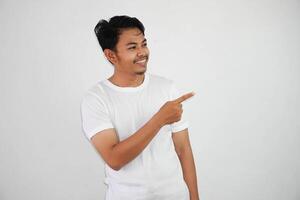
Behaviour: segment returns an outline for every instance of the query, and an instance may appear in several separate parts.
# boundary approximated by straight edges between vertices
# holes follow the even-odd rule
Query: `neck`
[[[144,80],[145,76],[145,74],[137,74],[119,73],[115,72],[108,80],[114,84],[120,87],[136,87],[142,84]]]

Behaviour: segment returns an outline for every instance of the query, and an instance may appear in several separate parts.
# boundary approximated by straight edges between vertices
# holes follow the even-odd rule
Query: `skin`
[[[105,162],[114,170],[119,170],[126,164],[131,161],[140,154],[164,125],[173,123],[179,121],[183,112],[181,103],[195,95],[191,92],[183,95],[175,100],[166,102],[154,116],[142,127],[125,140],[119,141],[114,128],[101,131],[101,134],[95,134],[91,139],[92,143]],[[147,69],[147,62],[149,58],[149,50],[144,36],[138,28],[130,28],[123,31],[120,36],[115,51],[113,51],[105,48],[104,53],[106,57],[114,66],[114,73],[108,80],[121,87],[137,87],[143,82],[145,73]],[[190,145],[188,129],[186,129],[172,134],[172,137],[176,152],[180,161],[185,181],[189,190],[191,200],[199,200],[195,165],[191,145]],[[138,63],[136,62],[142,60],[146,58],[146,62],[142,63]]]
[[[114,74],[107,80],[109,80],[116,85],[122,87],[135,87],[139,85],[143,82],[144,78],[144,73],[146,72],[147,64],[149,56],[149,50],[147,46],[147,42],[146,39],[140,30],[136,28],[131,29],[125,29],[119,37],[119,40],[116,46],[116,52],[109,49],[105,49],[104,53],[107,58],[114,66]],[[137,63],[137,61],[144,60],[142,59],[146,59],[146,63]]]

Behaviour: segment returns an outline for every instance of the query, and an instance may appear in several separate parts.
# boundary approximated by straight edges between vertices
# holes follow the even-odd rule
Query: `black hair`
[[[130,28],[137,28],[144,34],[145,29],[143,24],[136,18],[134,17],[130,17],[126,15],[121,15],[123,16],[115,16],[109,19],[109,21],[102,19],[98,22],[94,29],[96,36],[101,47],[104,52],[105,49],[109,49],[115,51],[116,51],[116,45],[119,39],[119,36],[122,32],[122,30]]]

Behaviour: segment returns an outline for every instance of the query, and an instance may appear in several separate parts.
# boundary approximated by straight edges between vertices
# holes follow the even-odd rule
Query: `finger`
[[[189,92],[191,93],[188,93],[184,95],[183,95],[180,97],[174,100],[174,102],[180,103],[190,98],[196,94],[193,92]]]

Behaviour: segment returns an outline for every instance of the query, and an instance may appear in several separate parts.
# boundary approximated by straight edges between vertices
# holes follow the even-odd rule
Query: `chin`
[[[140,71],[138,71],[134,72],[138,75],[142,75],[145,74],[146,70],[147,69]]]
[[[145,71],[141,72],[136,72],[136,75],[144,75],[145,73]]]

